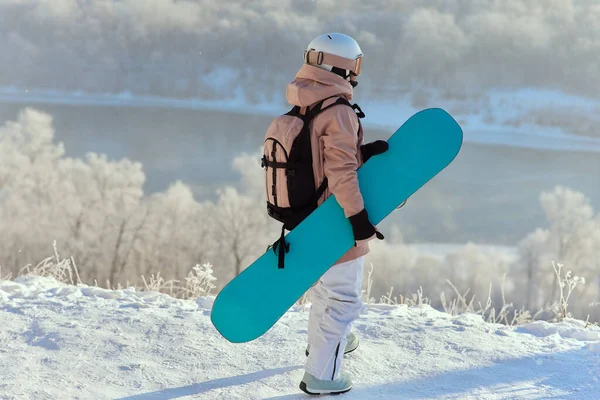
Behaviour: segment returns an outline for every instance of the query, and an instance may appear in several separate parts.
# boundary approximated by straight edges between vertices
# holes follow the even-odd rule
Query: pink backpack
[[[323,102],[328,99],[322,100],[303,115],[299,106],[293,107],[289,112],[274,119],[268,128],[264,143],[264,153],[260,164],[265,170],[265,185],[268,215],[275,219],[283,224],[281,237],[273,246],[275,252],[280,242],[285,252],[289,251],[289,244],[285,245],[284,230],[292,230],[317,208],[319,199],[327,187],[326,177],[319,187],[315,187],[311,144],[310,123],[319,113],[331,107],[341,104],[349,106],[356,110],[359,118],[365,117],[358,105],[352,105],[345,99],[340,97],[332,104],[322,108]],[[283,252],[279,252],[279,268],[283,268]]]

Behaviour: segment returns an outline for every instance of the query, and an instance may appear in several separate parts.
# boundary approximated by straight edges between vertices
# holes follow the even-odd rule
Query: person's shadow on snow
[[[355,387],[349,392],[340,396],[322,396],[318,398],[329,398],[338,400],[365,399],[375,398],[380,399],[409,400],[435,398],[442,396],[448,400],[460,400],[473,395],[483,398],[508,399],[521,398],[535,399],[556,398],[567,400],[596,399],[600,390],[600,370],[593,360],[600,359],[597,354],[582,349],[578,351],[566,351],[521,358],[499,360],[494,364],[483,367],[437,373],[433,370],[428,376],[376,385],[361,385],[355,377]],[[170,399],[205,393],[215,389],[246,384],[303,368],[298,365],[250,373],[233,377],[213,380],[183,387],[166,389],[122,398],[114,400]],[[263,400],[306,400],[308,396],[298,389],[285,387],[281,391],[288,392],[297,389],[297,393],[270,397]],[[403,371],[398,370],[398,379],[402,379]],[[584,366],[589,367],[594,364],[593,370],[585,370]],[[590,363],[581,362],[587,358]]]
[[[380,399],[409,400],[438,398],[442,397],[447,400],[461,400],[469,397],[503,399],[540,399],[559,398],[563,400],[588,400],[600,398],[600,370],[593,360],[600,359],[597,354],[583,350],[558,352],[550,354],[542,354],[530,357],[500,360],[494,364],[477,368],[436,373],[432,371],[430,375],[404,380],[404,382],[393,382],[369,386],[357,384],[358,378],[354,379],[355,383],[353,389],[345,394],[333,396],[320,396],[319,399],[351,400]],[[298,391],[298,393],[271,397],[262,400],[306,400],[308,396]],[[592,370],[585,369],[586,364],[580,360],[591,359],[587,366],[593,365]],[[403,371],[398,371],[399,379]],[[578,363],[582,368],[577,368]]]
[[[265,370],[227,378],[222,378],[194,384],[182,387],[162,389],[157,391],[134,395],[116,399],[114,400],[123,400],[174,399],[181,397],[201,394],[212,390],[231,386],[242,385],[252,382],[268,378],[277,375],[286,373],[303,368],[301,365],[278,368]]]

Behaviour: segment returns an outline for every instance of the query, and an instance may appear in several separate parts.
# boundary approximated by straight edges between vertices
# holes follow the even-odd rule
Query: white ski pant
[[[321,380],[336,380],[339,376],[344,352],[347,342],[347,336],[350,332],[352,322],[358,317],[363,305],[361,296],[364,256],[353,260],[331,267],[311,289],[312,304],[309,313],[308,331],[309,355],[305,366],[306,372]]]

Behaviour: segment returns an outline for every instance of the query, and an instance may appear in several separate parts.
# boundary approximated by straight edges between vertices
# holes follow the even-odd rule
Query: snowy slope
[[[233,345],[219,336],[209,320],[210,297],[191,301],[175,300],[165,295],[131,290],[113,291],[84,286],[66,286],[48,278],[22,277],[13,282],[0,280],[0,399],[164,399],[185,398],[208,399],[302,399],[308,397],[297,390],[304,358],[307,311],[301,308],[293,308],[267,334],[251,343]],[[366,307],[355,329],[361,340],[360,349],[348,356],[344,366],[356,377],[353,390],[339,399],[596,399],[600,396],[600,328],[583,328],[584,322],[572,320],[555,325],[537,322],[516,329],[487,324],[474,314],[452,317],[429,308],[378,305]]]

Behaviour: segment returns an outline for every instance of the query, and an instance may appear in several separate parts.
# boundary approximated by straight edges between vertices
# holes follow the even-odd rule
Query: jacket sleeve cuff
[[[376,232],[375,227],[369,222],[367,210],[363,208],[359,213],[353,215],[348,218],[352,226],[354,237],[356,241],[370,239]]]

